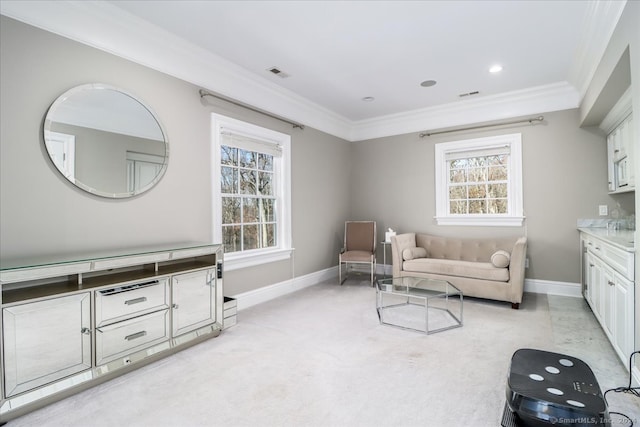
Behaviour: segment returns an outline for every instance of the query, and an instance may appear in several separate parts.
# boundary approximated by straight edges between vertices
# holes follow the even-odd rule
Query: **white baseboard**
[[[336,266],[330,268],[298,277],[254,290],[231,296],[237,299],[237,306],[239,311],[244,309],[322,282],[329,280],[338,276],[338,267]],[[533,279],[525,279],[524,287],[526,292],[575,297],[582,298],[581,285],[577,283],[552,281]],[[391,274],[392,265],[377,264],[376,273],[380,275]]]
[[[296,291],[322,282],[334,278],[338,276],[338,270],[336,266],[292,279],[243,293],[230,296],[237,300],[237,309],[240,311],[247,308]]]
[[[535,279],[525,279],[524,284],[524,291],[527,292],[544,294],[582,298],[582,287],[580,283],[566,282],[551,281]]]
[[[524,291],[527,292],[563,296],[575,297],[582,298],[582,287],[580,283],[567,282],[551,281],[535,279],[525,279],[524,284]],[[386,273],[387,275],[391,274],[392,269],[392,265],[377,264],[376,273],[382,275]]]

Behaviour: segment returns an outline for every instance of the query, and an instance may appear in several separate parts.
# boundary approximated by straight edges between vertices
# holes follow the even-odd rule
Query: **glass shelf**
[[[0,272],[22,269],[33,268],[100,261],[124,257],[150,255],[169,252],[195,250],[219,245],[201,242],[183,242],[178,243],[158,245],[154,245],[106,250],[87,251],[79,253],[57,254],[48,254],[10,259],[0,259]]]

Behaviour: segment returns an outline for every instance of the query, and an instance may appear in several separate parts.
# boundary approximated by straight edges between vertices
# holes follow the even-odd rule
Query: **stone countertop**
[[[628,252],[635,252],[634,235],[636,231],[628,230],[609,230],[605,228],[579,227],[578,230],[587,234],[603,240],[619,248]]]

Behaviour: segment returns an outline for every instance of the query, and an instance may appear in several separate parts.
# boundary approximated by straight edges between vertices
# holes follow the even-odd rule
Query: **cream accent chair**
[[[349,264],[369,264],[371,269],[371,284],[373,287],[374,274],[376,266],[376,221],[345,221],[344,246],[339,255],[339,279],[341,286],[346,279],[349,268]],[[342,265],[345,264],[345,279],[342,278]]]

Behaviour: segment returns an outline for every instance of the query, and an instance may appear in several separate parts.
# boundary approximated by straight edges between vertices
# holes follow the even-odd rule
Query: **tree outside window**
[[[436,222],[442,225],[462,225],[521,226],[524,219],[522,185],[522,147],[521,134],[510,134],[481,138],[441,143],[435,145],[436,200]]]
[[[222,144],[220,156],[221,160],[222,226],[222,235],[226,253],[274,247],[278,245],[276,229],[277,227],[275,211],[277,202],[274,192],[274,160],[273,155],[248,150]]]

